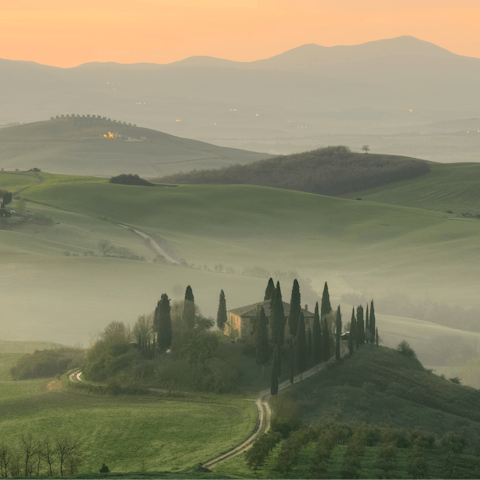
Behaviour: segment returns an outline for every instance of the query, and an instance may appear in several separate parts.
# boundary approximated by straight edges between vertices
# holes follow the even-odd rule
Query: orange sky
[[[409,35],[429,41],[456,53],[480,58],[480,0],[466,0],[457,3],[450,0],[244,0],[116,0],[84,0],[73,2],[54,0],[16,0],[0,7],[0,58],[35,61],[44,64],[68,67],[91,61],[113,61],[123,63],[147,62],[167,63],[195,55],[204,55],[246,61],[269,57],[305,43],[315,43],[326,46],[356,44],[378,39]]]

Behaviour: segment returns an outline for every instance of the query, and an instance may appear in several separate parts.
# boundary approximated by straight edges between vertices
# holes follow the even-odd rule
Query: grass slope
[[[457,215],[464,213],[480,214],[480,190],[478,186],[480,182],[480,163],[463,163],[445,164],[429,162],[431,171],[430,173],[419,178],[408,180],[394,184],[356,192],[345,196],[351,198],[360,197],[365,200],[445,212],[450,211]]]
[[[186,170],[221,167],[239,163],[247,163],[268,157],[269,155],[243,150],[221,147],[198,141],[177,137],[153,130],[101,119],[70,117],[26,124],[0,129],[0,166],[12,170],[16,169],[25,170],[36,167],[46,171],[68,174],[84,174],[102,176],[110,176],[125,173],[136,173],[142,176],[154,176],[170,174]],[[102,136],[109,132],[122,135],[122,138],[109,139]]]

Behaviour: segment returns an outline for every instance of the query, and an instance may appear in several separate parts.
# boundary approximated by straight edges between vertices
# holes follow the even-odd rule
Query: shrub
[[[404,340],[398,344],[397,348],[396,348],[398,352],[405,356],[409,358],[415,359],[417,358],[416,354],[409,344],[409,343]]]
[[[112,177],[109,180],[110,183],[126,185],[147,186],[155,186],[154,184],[145,180],[141,178],[135,174],[120,174],[120,175]]]
[[[271,423],[272,430],[279,432],[283,438],[287,438],[291,432],[298,429],[301,424],[299,407],[294,402],[283,396],[277,396],[271,397],[269,402],[273,412],[273,417]]]
[[[247,463],[251,469],[255,470],[264,463],[271,450],[277,445],[281,438],[280,434],[277,432],[269,431],[268,433],[263,435],[258,438],[250,449],[246,453],[246,459]]]

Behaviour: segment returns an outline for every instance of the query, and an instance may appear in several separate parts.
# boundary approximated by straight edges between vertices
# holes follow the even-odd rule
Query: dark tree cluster
[[[340,146],[329,147],[302,153],[277,157],[259,161],[246,165],[236,165],[216,170],[203,170],[177,174],[158,179],[162,183],[201,184],[242,184],[257,185],[301,191],[311,193],[334,196],[346,194],[417,177],[430,171],[428,163],[424,161],[389,155],[364,155],[350,151],[348,147]]]
[[[147,186],[155,186],[154,184],[146,180],[141,178],[136,174],[120,174],[120,175],[112,177],[109,180],[110,183],[126,185]]]

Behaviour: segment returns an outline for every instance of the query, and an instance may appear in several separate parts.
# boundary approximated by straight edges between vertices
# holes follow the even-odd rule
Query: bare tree
[[[2,478],[8,478],[8,474],[9,470],[8,468],[11,458],[11,452],[6,444],[1,444],[0,447],[0,474]]]
[[[42,442],[40,451],[49,468],[49,476],[53,476],[53,466],[56,464],[55,445],[50,438],[46,437]]]
[[[106,256],[114,252],[115,251],[115,247],[109,240],[103,239],[98,241],[98,246],[103,255]]]
[[[365,152],[367,155],[369,150],[370,152],[370,148],[369,145],[363,145],[362,150],[365,151]]]
[[[56,436],[55,441],[54,450],[57,456],[60,466],[60,475],[63,476],[64,474],[64,466],[66,465],[70,467],[76,462],[71,457],[80,457],[80,453],[79,450],[81,445],[79,440],[69,435]],[[78,462],[77,468],[79,464]]]
[[[30,476],[33,472],[33,463],[34,457],[36,453],[37,445],[31,433],[27,435],[23,434],[21,436],[21,448],[23,452],[24,456],[24,477]]]

